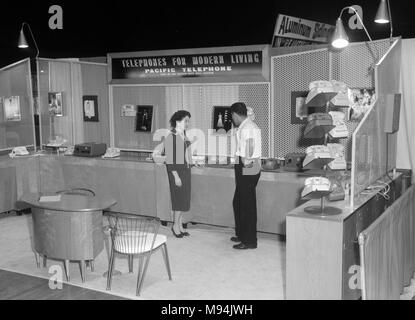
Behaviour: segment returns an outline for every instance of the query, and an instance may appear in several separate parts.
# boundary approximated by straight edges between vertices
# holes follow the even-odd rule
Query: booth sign
[[[245,76],[262,75],[262,51],[251,51],[249,52],[229,52],[213,54],[175,55],[118,58],[111,58],[112,75],[112,79],[138,79],[168,77],[192,77]]]

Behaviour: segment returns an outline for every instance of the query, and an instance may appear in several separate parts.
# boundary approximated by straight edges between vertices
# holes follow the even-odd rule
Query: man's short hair
[[[247,108],[245,104],[246,103],[241,102],[237,102],[233,104],[232,103],[231,109],[231,113],[235,113],[242,116],[247,116]]]

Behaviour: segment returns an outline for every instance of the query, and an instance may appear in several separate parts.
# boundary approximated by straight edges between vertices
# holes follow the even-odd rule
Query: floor
[[[234,250],[230,238],[234,233],[234,229],[202,225],[188,224],[188,231],[192,236],[181,239],[174,238],[169,226],[160,228],[160,233],[166,235],[173,280],[169,281],[161,251],[155,252],[152,256],[140,297],[135,296],[138,264],[134,261],[134,273],[129,274],[127,259],[121,256],[117,258],[115,266],[122,274],[113,278],[111,291],[106,291],[106,278],[102,275],[108,269],[108,256],[107,245],[96,258],[94,271],[87,270],[85,284],[81,281],[78,262],[70,263],[70,285],[130,299],[149,300],[285,300],[285,241],[277,235],[258,233],[258,248],[254,250]],[[53,274],[53,269],[63,267],[62,261],[48,260],[46,268],[37,268],[34,258],[32,232],[33,228],[31,214],[20,216],[10,216],[0,219],[0,269],[36,277],[43,279],[46,290],[48,281]]]
[[[18,273],[0,270],[0,300],[126,300],[126,299],[112,295],[99,292],[71,285],[63,284],[61,289],[50,289],[48,280]]]

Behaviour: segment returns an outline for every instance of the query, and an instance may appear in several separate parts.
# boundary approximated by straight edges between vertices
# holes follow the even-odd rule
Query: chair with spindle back
[[[144,279],[152,253],[161,248],[169,279],[172,280],[167,248],[167,236],[158,233],[161,222],[159,218],[147,216],[107,211],[106,215],[108,218],[112,244],[109,265],[108,267],[107,290],[111,290],[112,275],[116,254],[128,255],[129,272],[133,274],[133,257],[137,255],[139,258],[139,266],[138,270],[136,296],[139,296],[141,291]]]

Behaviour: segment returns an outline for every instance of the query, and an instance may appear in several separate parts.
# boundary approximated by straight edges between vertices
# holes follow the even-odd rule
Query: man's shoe
[[[232,237],[229,239],[233,242],[241,242],[239,238],[236,236]]]
[[[247,245],[243,243],[239,243],[241,244],[234,245],[233,248],[236,249],[242,250],[243,249],[255,249],[257,248],[257,244]]]

